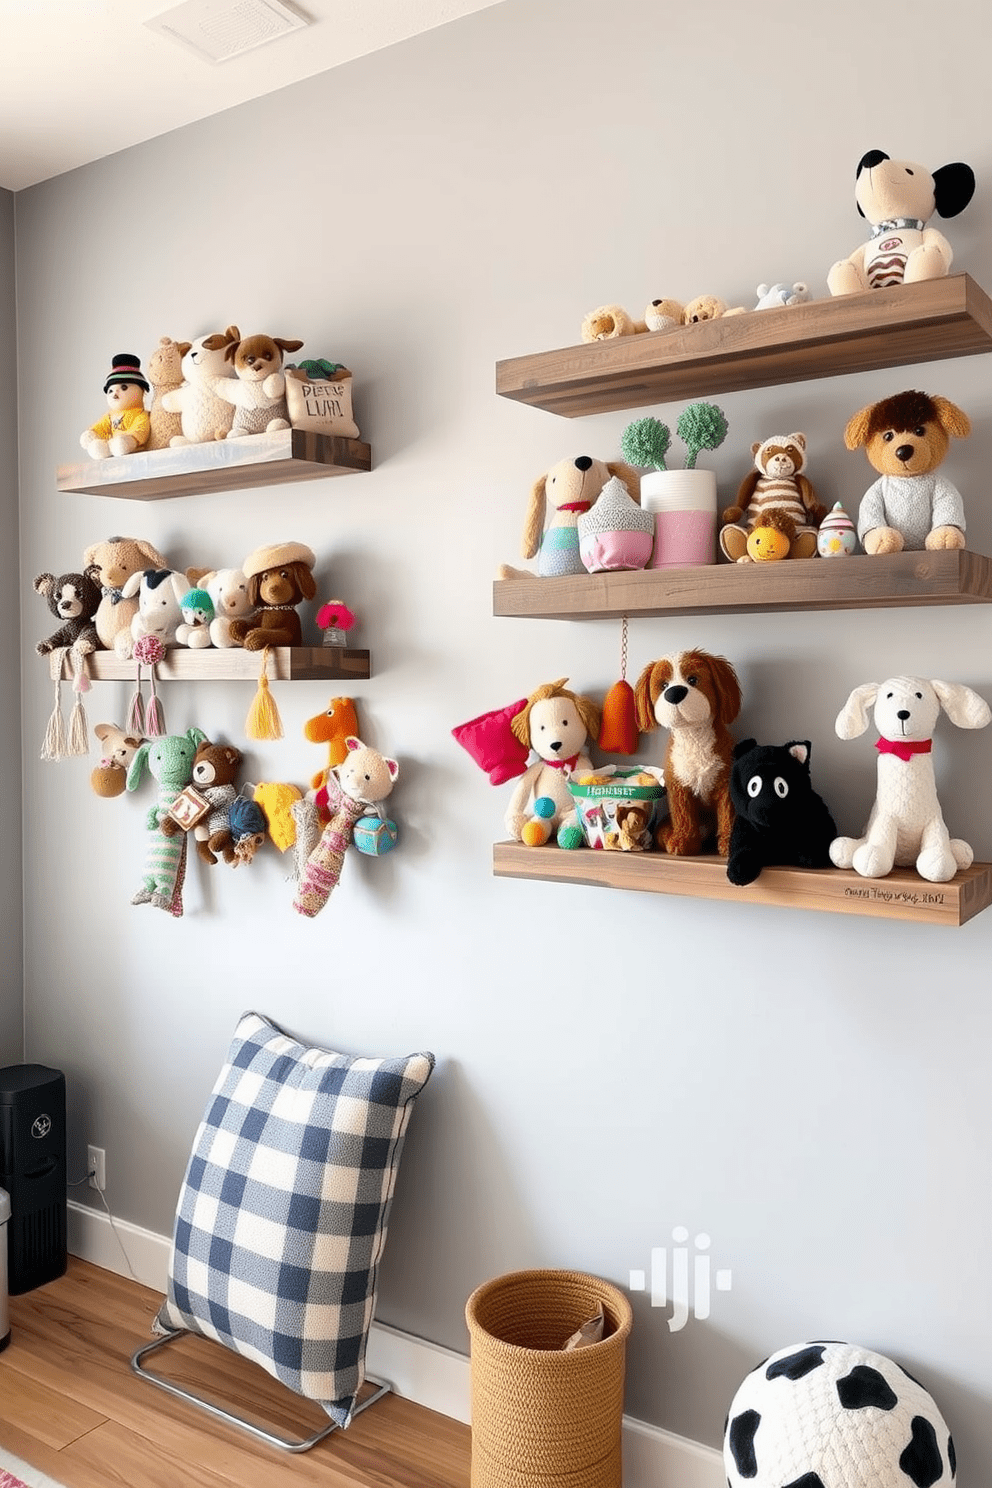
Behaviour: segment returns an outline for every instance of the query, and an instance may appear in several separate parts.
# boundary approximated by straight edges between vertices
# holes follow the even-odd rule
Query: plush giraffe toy
[[[306,917],[313,917],[323,908],[339,880],[346,850],[352,842],[356,822],[376,809],[389,794],[398,775],[398,763],[385,757],[355,737],[348,737],[345,742],[349,754],[336,771],[327,774],[328,804],[331,817],[301,871],[294,908]]]
[[[158,802],[147,813],[146,826],[151,835],[141,887],[131,900],[133,904],[151,903],[179,918],[183,912],[182,893],[186,861],[186,833],[167,813],[181,792],[192,781],[192,770],[197,747],[208,738],[203,731],[194,727],[179,735],[166,735],[141,745],[132,759],[127,778],[127,790],[132,791],[138,787],[147,769],[159,785]]]

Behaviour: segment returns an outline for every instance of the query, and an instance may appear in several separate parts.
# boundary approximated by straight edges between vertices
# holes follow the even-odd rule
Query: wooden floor
[[[0,1445],[69,1488],[298,1488],[468,1488],[469,1428],[395,1396],[387,1396],[305,1454],[291,1455],[267,1446],[166,1395],[130,1372],[131,1354],[151,1337],[151,1324],[162,1296],[109,1272],[70,1257],[67,1276],[10,1301],[11,1343],[0,1356]],[[148,1367],[168,1377],[183,1376],[191,1386],[285,1434],[305,1436],[327,1421],[321,1410],[297,1399],[256,1366],[205,1340],[184,1339],[148,1359]]]

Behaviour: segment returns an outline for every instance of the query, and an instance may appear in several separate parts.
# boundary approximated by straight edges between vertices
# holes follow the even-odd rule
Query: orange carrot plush
[[[636,703],[633,689],[624,679],[613,685],[604,699],[601,725],[598,741],[599,748],[605,752],[632,756],[637,751],[639,735],[636,718]]]

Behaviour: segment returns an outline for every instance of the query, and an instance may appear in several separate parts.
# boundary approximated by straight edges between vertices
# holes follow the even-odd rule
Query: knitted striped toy
[[[301,871],[294,908],[301,914],[312,918],[323,908],[339,880],[346,850],[352,842],[356,822],[378,803],[388,796],[398,775],[398,764],[350,735],[346,740],[348,755],[337,769],[327,774],[328,805],[331,817]]]
[[[197,748],[207,737],[199,728],[189,728],[184,734],[164,736],[142,744],[132,760],[127,779],[127,791],[136,790],[147,770],[159,784],[158,802],[147,813],[146,826],[151,834],[141,886],[132,899],[133,904],[151,903],[179,918],[183,914],[182,894],[186,857],[186,833],[167,813],[182,790],[191,782],[193,764]]]

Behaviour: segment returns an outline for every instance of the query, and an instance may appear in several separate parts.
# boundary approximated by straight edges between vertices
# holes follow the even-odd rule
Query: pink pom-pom
[[[153,665],[162,661],[166,653],[166,648],[158,637],[146,634],[135,641],[133,651],[134,658],[141,664],[148,665]]]
[[[355,621],[355,617],[348,607],[339,601],[332,600],[323,605],[317,613],[316,618],[316,625],[321,629],[333,628],[347,631],[352,627]]]

